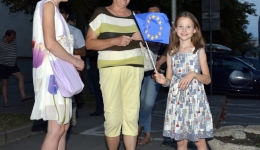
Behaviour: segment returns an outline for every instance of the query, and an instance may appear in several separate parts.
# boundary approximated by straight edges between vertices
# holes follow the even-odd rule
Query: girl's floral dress
[[[204,85],[194,78],[189,85],[188,89],[184,90],[179,89],[176,95],[173,94],[175,89],[173,88],[174,84],[179,82],[183,77],[191,71],[195,71],[197,73],[201,73],[201,69],[199,59],[200,49],[193,55],[194,48],[188,53],[183,54],[179,53],[172,56],[171,61],[172,73],[173,75],[168,95],[166,112],[165,115],[164,129],[163,134],[165,137],[169,137],[178,141],[181,140],[186,139],[190,141],[198,141],[199,138],[213,138],[213,122],[207,97],[204,89]]]

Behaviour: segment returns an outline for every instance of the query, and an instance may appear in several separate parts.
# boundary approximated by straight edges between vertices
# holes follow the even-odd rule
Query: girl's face
[[[190,40],[193,35],[196,31],[195,27],[194,29],[194,24],[192,20],[190,18],[184,17],[180,17],[177,22],[177,26],[175,28],[175,32],[176,32],[178,37],[182,40],[184,41],[189,40]]]

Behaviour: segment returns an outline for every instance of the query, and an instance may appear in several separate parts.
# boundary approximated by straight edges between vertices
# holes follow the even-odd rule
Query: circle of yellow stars
[[[145,33],[149,39],[154,40],[160,38],[158,37],[162,35],[162,33],[161,31],[163,30],[162,26],[162,22],[159,16],[151,15],[153,16],[149,16],[146,22],[147,22]],[[150,24],[152,20],[154,20],[158,23],[159,27],[159,30],[156,35],[151,35],[149,32],[148,27],[149,29],[149,24]]]

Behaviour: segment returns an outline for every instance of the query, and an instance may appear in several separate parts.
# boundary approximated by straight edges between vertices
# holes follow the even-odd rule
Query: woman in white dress
[[[33,79],[35,95],[35,102],[31,116],[31,120],[40,120],[38,119],[48,120],[48,131],[41,148],[43,150],[65,150],[66,140],[66,134],[69,127],[69,122],[71,117],[72,111],[71,98],[66,98],[61,95],[57,86],[48,55],[51,52],[55,56],[72,64],[79,70],[82,70],[84,67],[84,63],[79,57],[75,56],[73,58],[73,40],[71,36],[65,20],[59,12],[59,2],[66,2],[69,0],[42,0],[37,3],[34,15],[33,22],[33,39],[32,43],[33,51]]]

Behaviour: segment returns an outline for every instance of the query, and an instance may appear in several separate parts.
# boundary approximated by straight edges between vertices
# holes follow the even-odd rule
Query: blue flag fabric
[[[154,12],[150,12],[148,13],[138,14],[134,15],[137,23],[139,27],[141,33],[145,41],[158,42],[162,43],[169,44],[170,31],[171,29],[170,24],[169,24],[167,15],[163,13]]]

